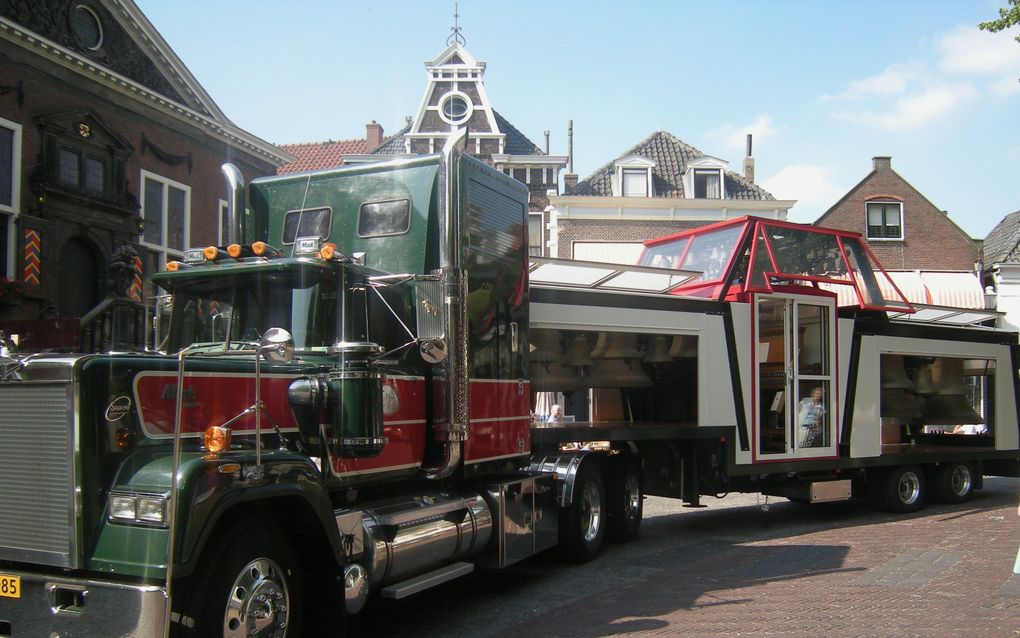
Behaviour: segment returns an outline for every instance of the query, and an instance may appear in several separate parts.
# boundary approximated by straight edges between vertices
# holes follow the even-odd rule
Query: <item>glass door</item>
[[[764,459],[834,456],[837,420],[833,409],[835,333],[834,328],[835,302],[829,298],[792,295],[756,295],[757,390],[756,457]]]

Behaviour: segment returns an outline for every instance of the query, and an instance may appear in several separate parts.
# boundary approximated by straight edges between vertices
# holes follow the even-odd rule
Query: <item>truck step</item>
[[[466,562],[458,562],[426,573],[399,583],[388,586],[380,590],[383,598],[398,600],[412,595],[470,573],[474,571],[474,564]]]

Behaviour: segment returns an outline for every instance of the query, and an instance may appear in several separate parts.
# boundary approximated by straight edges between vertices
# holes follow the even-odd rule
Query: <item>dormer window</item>
[[[617,160],[614,164],[613,192],[614,196],[633,197],[650,197],[654,195],[652,185],[652,170],[655,166],[655,162],[641,156],[633,155]]]
[[[648,171],[645,169],[625,168],[622,174],[622,195],[626,197],[648,197]]]
[[[709,156],[703,156],[689,161],[687,169],[683,177],[683,183],[686,197],[700,199],[726,199],[725,178],[725,168],[727,163],[723,160]]]
[[[698,169],[694,171],[694,194],[695,198],[704,199],[721,199],[721,171],[718,169]]]

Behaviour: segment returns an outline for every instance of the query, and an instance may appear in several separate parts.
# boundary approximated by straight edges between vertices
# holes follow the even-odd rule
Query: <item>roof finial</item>
[[[461,27],[459,27],[459,22],[458,3],[455,3],[455,11],[454,16],[455,20],[454,25],[451,29],[452,33],[447,39],[446,44],[449,46],[455,42],[462,46],[466,46],[466,40],[461,32]]]

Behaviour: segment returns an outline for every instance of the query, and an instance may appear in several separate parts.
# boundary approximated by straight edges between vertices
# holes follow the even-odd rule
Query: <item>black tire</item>
[[[181,626],[178,635],[200,638],[230,638],[279,636],[283,638],[300,638],[304,599],[304,588],[296,554],[281,533],[261,522],[249,520],[246,525],[237,525],[217,539],[205,552],[198,571],[188,581],[200,585],[187,591],[178,590],[183,597],[185,615],[195,623],[192,627]]]
[[[641,485],[640,466],[627,458],[614,464],[608,476],[607,495],[607,532],[609,539],[624,542],[634,540],[638,535],[643,515],[643,491]]]
[[[934,480],[935,496],[940,502],[953,504],[966,502],[972,497],[975,483],[973,466],[966,462],[948,462],[940,465],[936,468]]]
[[[925,475],[918,466],[910,465],[889,468],[878,477],[879,503],[881,508],[891,512],[902,513],[914,512],[921,509],[924,505],[926,493]]]
[[[592,458],[581,463],[575,479],[572,502],[569,506],[560,508],[559,525],[559,536],[560,550],[564,557],[573,562],[588,562],[599,554],[604,543],[606,532],[606,493],[599,465]]]

